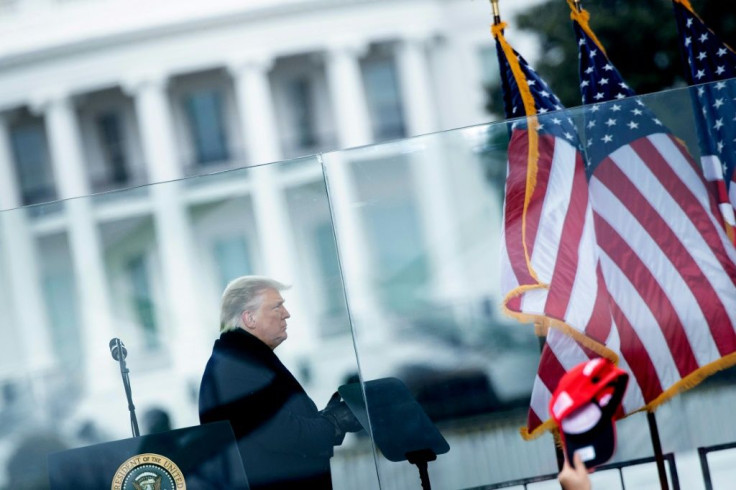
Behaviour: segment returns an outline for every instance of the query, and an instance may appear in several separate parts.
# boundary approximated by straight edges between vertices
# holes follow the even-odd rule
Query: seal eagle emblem
[[[162,455],[151,453],[144,453],[132,457],[125,461],[118,469],[113,478],[111,490],[186,490],[186,483],[182,472],[172,460]]]

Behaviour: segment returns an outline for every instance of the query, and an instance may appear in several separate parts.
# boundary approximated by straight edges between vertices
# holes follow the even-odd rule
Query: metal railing
[[[464,490],[493,490],[511,487],[522,486],[527,489],[528,485],[545,481],[555,480],[559,473],[553,473],[542,475],[475,487]],[[626,490],[626,486],[623,477],[623,469],[634,466],[655,463],[655,457],[647,457],[603,465],[596,468],[596,473],[612,470],[618,471],[622,489]],[[673,453],[668,453],[663,456],[669,467],[670,481],[673,490],[680,490],[679,479],[675,462],[675,457]],[[732,444],[731,447],[736,447],[736,444]],[[703,460],[701,455],[701,465]]]
[[[713,486],[709,464],[707,458],[708,453],[736,448],[736,442],[732,442],[723,444],[697,448],[699,458],[705,486],[705,490],[713,490]]]

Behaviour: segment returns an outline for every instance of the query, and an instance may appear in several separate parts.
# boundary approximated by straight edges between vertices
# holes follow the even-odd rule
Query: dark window
[[[155,306],[153,301],[146,258],[142,254],[131,259],[127,264],[127,271],[132,292],[132,305],[135,318],[142,329],[145,346],[151,349],[159,347],[160,341],[157,331],[157,327],[155,317]]]
[[[329,221],[318,226],[314,232],[320,280],[324,293],[320,315],[320,329],[323,336],[329,336],[350,333],[350,326],[338,256],[333,227]]]
[[[108,112],[98,116],[96,122],[99,133],[100,141],[104,159],[107,166],[107,171],[109,182],[117,184],[122,184],[127,183],[129,176],[127,166],[124,135],[121,118],[118,113],[112,112]]]
[[[343,291],[343,286],[340,272],[337,249],[335,243],[334,231],[331,223],[326,223],[316,228],[316,239],[319,268],[325,293],[325,313],[330,316],[341,315],[345,310],[345,303]]]
[[[293,123],[294,145],[298,148],[311,148],[317,144],[317,139],[314,121],[314,111],[312,93],[312,86],[310,80],[305,77],[301,77],[290,81],[287,87],[288,96],[290,107],[293,112]]]
[[[11,143],[20,184],[23,203],[25,205],[50,201],[56,199],[56,195],[45,134],[42,123],[28,123],[11,128]]]
[[[368,105],[373,128],[374,137],[378,140],[400,138],[405,137],[405,124],[401,106],[401,102],[395,65],[391,58],[367,60],[364,65],[364,75]]]
[[[216,265],[221,287],[224,289],[230,281],[240,276],[252,273],[249,257],[249,253],[245,237],[241,236],[235,236],[222,239],[215,242],[213,248]]]
[[[479,54],[481,74],[481,79],[484,90],[485,98],[485,106],[487,110],[494,105],[495,90],[500,88],[500,81],[498,59],[495,47],[491,46],[480,48]]]
[[[74,279],[71,273],[54,273],[44,277],[43,289],[51,327],[52,344],[58,359],[66,368],[75,369],[80,367],[84,354],[81,348],[83,344],[81,334],[79,330],[79,314],[76,300]]]
[[[184,101],[185,109],[194,146],[196,164],[206,164],[225,161],[229,159],[229,154],[225,129],[222,99],[222,94],[215,90],[204,90],[187,95]]]

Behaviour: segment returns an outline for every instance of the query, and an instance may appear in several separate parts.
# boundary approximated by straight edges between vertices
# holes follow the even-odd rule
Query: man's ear
[[[241,318],[243,326],[247,329],[252,329],[254,325],[254,321],[253,314],[251,311],[246,310],[241,313]]]

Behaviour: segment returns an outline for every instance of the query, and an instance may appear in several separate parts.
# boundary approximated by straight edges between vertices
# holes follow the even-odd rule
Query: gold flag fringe
[[[566,0],[571,10],[570,16],[572,20],[577,22],[585,32],[596,44],[603,54],[607,56],[605,50],[600,42],[589,26],[589,20],[590,16],[589,12],[584,9],[578,10],[573,1],[571,0]]]
[[[502,22],[491,26],[491,33],[501,47],[508,62],[521,96],[528,123],[529,142],[527,160],[528,158],[524,204],[522,215],[522,241],[527,269],[534,280],[541,284],[536,273],[532,267],[528,250],[526,236],[526,228],[527,212],[536,184],[536,180],[538,171],[539,147],[537,130],[539,126],[536,114],[535,102],[515,54],[513,50],[504,37],[503,32],[507,24]]]
[[[694,13],[694,11],[691,5],[689,0],[672,0],[676,3],[678,3],[682,5],[692,12]]]

